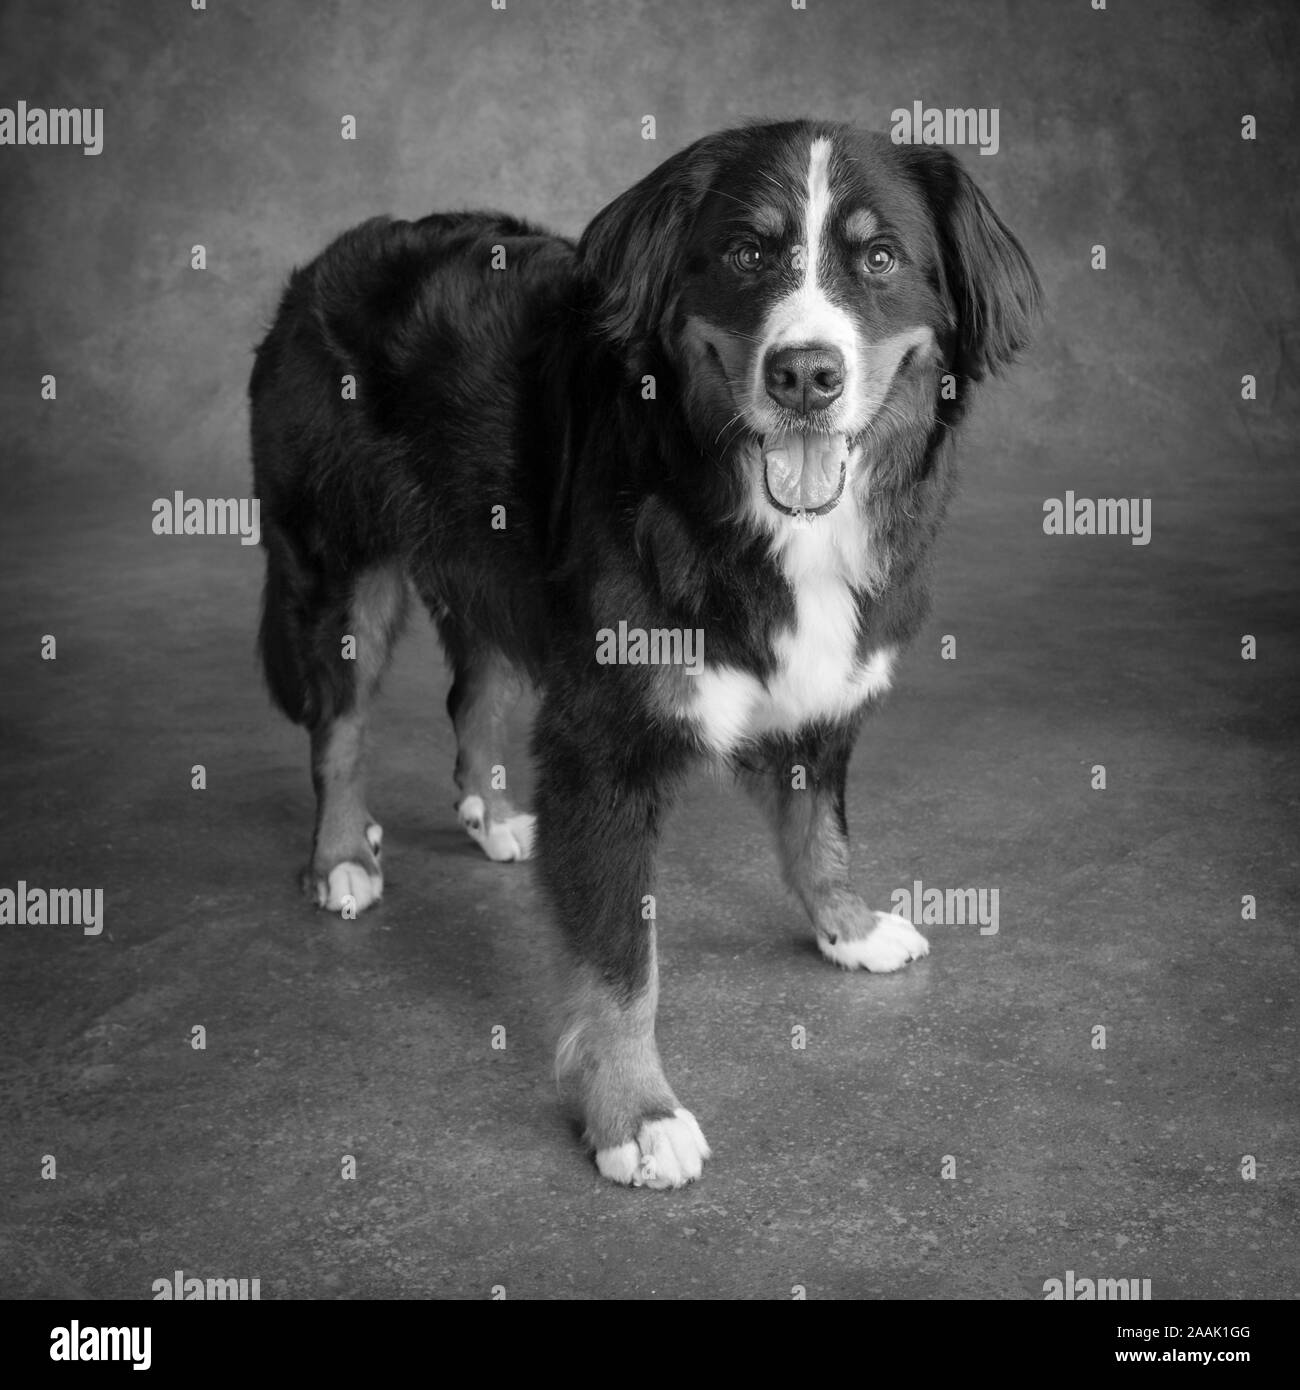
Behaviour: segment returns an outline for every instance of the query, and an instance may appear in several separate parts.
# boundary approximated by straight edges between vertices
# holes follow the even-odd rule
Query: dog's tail
[[[319,717],[321,702],[314,673],[312,624],[309,617],[315,610],[321,578],[286,531],[273,524],[263,529],[267,566],[258,644],[267,686],[276,704],[293,722],[313,727]]]

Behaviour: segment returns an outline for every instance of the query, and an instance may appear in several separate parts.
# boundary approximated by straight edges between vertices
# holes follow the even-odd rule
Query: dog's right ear
[[[656,337],[669,312],[688,233],[710,184],[714,161],[708,156],[706,137],[671,157],[597,214],[580,238],[578,252],[581,265],[600,291],[598,325],[607,338],[622,346]]]

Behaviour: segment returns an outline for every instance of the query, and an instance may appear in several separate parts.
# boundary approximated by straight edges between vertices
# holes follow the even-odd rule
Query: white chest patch
[[[781,630],[775,637],[776,670],[764,681],[736,667],[707,663],[701,675],[688,678],[679,715],[694,728],[702,744],[714,755],[725,756],[743,743],[769,733],[791,733],[818,719],[841,719],[889,687],[895,650],[879,647],[864,662],[857,660],[858,622],[855,588],[868,588],[864,541],[852,507],[842,507],[826,516],[804,523],[782,519],[772,547],[795,597],[794,625]],[[776,516],[768,508],[768,525]]]

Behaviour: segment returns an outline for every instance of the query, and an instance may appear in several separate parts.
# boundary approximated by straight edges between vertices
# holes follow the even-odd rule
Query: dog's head
[[[762,452],[767,500],[779,511],[814,513],[834,508],[843,492],[846,468],[862,441],[912,417],[933,418],[942,373],[950,372],[964,385],[1004,366],[1026,341],[1041,298],[1039,284],[1025,253],[956,159],[945,151],[904,145],[841,125],[795,122],[747,127],[706,137],[668,160],[594,218],[580,242],[580,258],[601,292],[601,330],[620,350],[662,350],[678,368],[692,429],[709,452]]]

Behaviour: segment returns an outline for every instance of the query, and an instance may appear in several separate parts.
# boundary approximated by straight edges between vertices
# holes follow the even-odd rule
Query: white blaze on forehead
[[[805,193],[803,247],[807,258],[802,289],[816,292],[819,286],[819,269],[824,231],[828,220],[831,206],[831,192],[829,172],[831,141],[821,136],[811,143]]]
[[[811,142],[803,197],[802,238],[799,249],[804,260],[800,286],[776,305],[764,336],[770,347],[796,346],[817,343],[838,348],[847,358],[854,346],[853,323],[845,312],[829,301],[822,287],[823,262],[826,254],[833,197],[830,172],[832,141],[825,137],[818,137]]]

